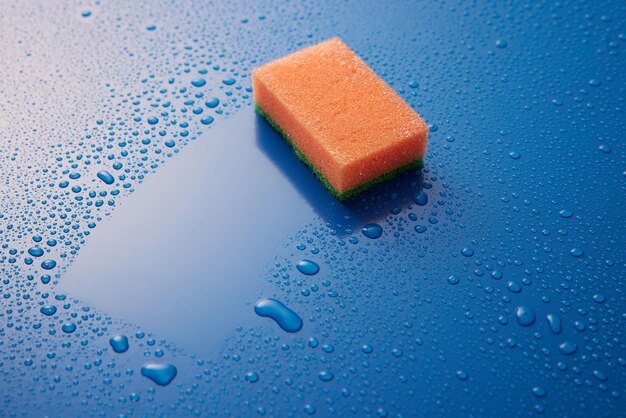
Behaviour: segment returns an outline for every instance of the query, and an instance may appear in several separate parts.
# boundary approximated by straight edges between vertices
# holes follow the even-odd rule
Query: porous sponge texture
[[[348,196],[384,175],[416,164],[425,154],[427,142],[428,128],[420,116],[380,78],[346,45],[338,37],[302,50],[253,70],[253,87],[255,103],[262,111],[301,154],[306,163],[315,169],[319,177],[323,179],[336,196]]]

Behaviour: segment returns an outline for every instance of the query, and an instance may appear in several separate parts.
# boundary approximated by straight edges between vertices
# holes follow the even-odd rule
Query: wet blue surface
[[[0,415],[5,416],[215,416],[624,416],[626,394],[625,299],[625,184],[626,8],[622,2],[457,2],[336,2],[136,3],[96,3],[0,5],[0,32],[5,64],[0,71],[0,240]],[[343,204],[336,202],[298,159],[281,137],[253,112],[249,71],[262,63],[338,34],[431,125],[425,168],[404,174]],[[255,312],[256,303],[274,299],[269,311]]]
[[[143,325],[154,332],[167,337],[181,347],[201,355],[216,355],[225,337],[246,318],[257,297],[264,272],[291,234],[315,216],[315,212],[300,195],[291,183],[259,148],[256,139],[258,117],[251,107],[226,121],[201,140],[188,146],[189,150],[147,181],[129,202],[119,209],[118,214],[99,228],[96,239],[88,243],[63,277],[59,288],[89,304],[100,307],[108,313]],[[189,326],[175,318],[194,318],[200,326]],[[274,131],[264,130],[263,134],[278,142]]]

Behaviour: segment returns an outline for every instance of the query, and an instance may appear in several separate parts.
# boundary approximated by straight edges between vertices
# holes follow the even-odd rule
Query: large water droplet
[[[201,87],[205,85],[206,84],[206,80],[202,78],[198,78],[191,81],[191,84],[196,87]]]
[[[447,282],[452,285],[454,285],[458,284],[460,280],[458,276],[454,275],[450,275],[447,279]]]
[[[57,312],[57,308],[55,306],[51,305],[45,305],[40,308],[40,312],[45,315],[47,316],[51,316],[55,314]]]
[[[175,366],[171,364],[157,363],[151,362],[145,364],[141,369],[141,374],[146,377],[150,379],[157,384],[161,386],[166,386],[175,378],[177,374],[177,370]]]
[[[382,234],[383,233],[383,229],[381,225],[374,223],[373,223],[365,225],[362,229],[362,231],[363,235],[371,239],[375,239],[379,238]]]
[[[44,250],[38,247],[33,247],[28,250],[28,252],[29,254],[34,257],[39,257],[43,255],[44,254]]]
[[[308,260],[302,260],[297,263],[296,268],[302,273],[306,275],[314,275],[318,273],[320,268],[318,264],[312,261]]]
[[[530,326],[530,325],[534,324],[536,317],[534,310],[532,308],[525,306],[518,306],[515,311],[515,316],[517,321],[519,325],[526,327]]]
[[[48,270],[53,269],[56,265],[57,264],[55,260],[45,260],[41,263],[41,267],[46,270]]]
[[[113,176],[109,171],[104,170],[97,172],[97,177],[101,180],[108,185],[114,184],[115,180]]]
[[[268,317],[274,320],[284,331],[293,333],[298,331],[302,328],[303,322],[300,316],[286,306],[281,302],[277,300],[269,298],[262,299],[257,302],[254,308],[256,314],[263,317]]]
[[[570,355],[574,354],[577,350],[577,344],[574,343],[570,341],[565,341],[559,345],[559,350],[565,355]]]
[[[67,323],[62,326],[62,331],[69,334],[69,333],[73,333],[76,329],[76,325],[73,323]]]
[[[562,326],[561,325],[561,321],[560,317],[554,314],[548,314],[547,313],[546,318],[548,322],[550,330],[553,334],[559,334],[561,331]]]
[[[112,337],[109,341],[110,344],[113,349],[116,353],[122,353],[126,352],[129,348],[129,341],[127,337],[123,335],[117,335]]]
[[[319,376],[320,380],[325,381],[323,382],[328,382],[334,379],[334,376],[332,372],[326,371],[321,371],[318,376]]]
[[[419,206],[423,206],[427,204],[428,202],[428,195],[423,191],[419,191],[414,193],[412,197],[413,197],[414,202]]]

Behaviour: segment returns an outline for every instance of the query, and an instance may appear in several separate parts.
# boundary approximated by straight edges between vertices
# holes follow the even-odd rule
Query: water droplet
[[[590,79],[589,81],[589,85],[596,87],[601,85],[601,81],[597,79]]]
[[[415,203],[419,206],[423,206],[427,204],[428,202],[428,195],[423,191],[418,191],[413,194],[413,199]]]
[[[562,209],[559,213],[560,216],[564,218],[570,218],[572,215],[573,217],[573,211],[572,211],[568,209]]]
[[[28,251],[29,254],[34,257],[40,257],[44,255],[44,250],[38,247],[31,247]]]
[[[608,380],[608,378],[604,372],[598,370],[594,370],[593,372],[593,376],[599,381],[601,381],[603,382]]]
[[[470,257],[474,255],[474,250],[470,247],[466,247],[462,249],[461,254],[466,257]]]
[[[598,293],[599,294],[594,294],[592,298],[593,298],[594,302],[599,303],[597,304],[602,304],[606,301],[606,297],[602,294]]]
[[[521,286],[518,282],[514,281],[509,281],[507,284],[507,288],[510,292],[515,293],[520,293],[522,289]]]
[[[570,254],[575,257],[580,257],[584,255],[584,251],[583,249],[579,247],[575,247],[570,250]]]
[[[296,268],[302,273],[306,275],[314,275],[318,273],[320,269],[318,264],[312,261],[308,260],[302,260],[297,263]]]
[[[123,335],[117,335],[112,337],[109,341],[110,344],[113,349],[116,353],[122,353],[126,352],[129,348],[129,341],[127,337]]]
[[[205,102],[205,105],[209,108],[214,108],[218,106],[220,102],[220,101],[218,98],[214,97]]]
[[[495,44],[497,48],[502,49],[506,48],[508,45],[507,41],[505,40],[499,39],[495,41]]]
[[[73,333],[76,329],[76,325],[73,323],[67,323],[62,326],[62,331],[69,334],[69,333]]]
[[[454,285],[458,284],[460,280],[458,276],[454,275],[450,275],[447,279],[447,282],[452,285]]]
[[[319,379],[325,382],[328,382],[334,379],[334,376],[332,372],[326,371],[321,371],[318,376],[319,376]]]
[[[526,327],[530,326],[535,323],[536,316],[534,311],[532,308],[525,306],[518,306],[515,311],[515,316],[517,321],[519,325]]]
[[[57,264],[55,260],[45,260],[41,263],[41,267],[46,270],[48,270],[53,269],[56,265]]]
[[[513,151],[509,153],[510,158],[516,160],[521,158],[521,154],[517,151]]]
[[[212,123],[214,120],[215,119],[211,116],[206,116],[201,119],[201,123],[204,125],[208,125]]]
[[[247,372],[245,376],[245,380],[251,383],[256,383],[259,379],[259,375],[255,372]]]
[[[547,313],[546,318],[548,322],[550,330],[553,334],[557,334],[561,333],[562,326],[560,317],[554,314],[548,314]]]
[[[196,87],[201,87],[205,85],[206,84],[206,80],[203,78],[198,78],[191,81],[191,84]]]
[[[150,379],[157,384],[161,386],[166,386],[175,378],[177,374],[177,370],[175,366],[171,364],[167,364],[150,362],[145,364],[141,369],[141,374],[146,377]]]
[[[547,395],[547,391],[542,387],[537,386],[532,388],[532,394],[537,397],[539,398],[543,398]]]
[[[284,331],[293,333],[298,331],[302,328],[303,322],[300,316],[286,306],[281,302],[277,300],[269,298],[262,299],[257,302],[254,308],[256,314],[263,317],[268,317],[274,320]]]
[[[104,170],[97,172],[97,177],[101,180],[106,184],[109,185],[114,184],[115,180],[113,176],[109,171]]]
[[[570,341],[565,341],[559,345],[559,350],[565,355],[570,355],[574,354],[577,350],[577,344],[574,343]]]
[[[159,121],[158,117],[152,116],[147,119],[148,124],[153,125],[157,124]]]
[[[464,381],[468,379],[469,375],[466,371],[462,370],[457,370],[455,373],[456,377],[460,380]]]
[[[57,312],[57,308],[55,306],[51,305],[44,305],[46,306],[42,306],[40,310],[41,313],[47,316],[51,316],[55,314]]]
[[[365,225],[362,229],[362,231],[363,235],[371,239],[376,239],[380,237],[382,235],[383,229],[381,225],[374,223],[373,223]]]

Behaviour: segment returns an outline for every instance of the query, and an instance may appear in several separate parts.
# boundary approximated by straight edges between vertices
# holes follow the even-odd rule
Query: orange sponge
[[[257,111],[262,115],[291,143],[297,154],[317,175],[336,197],[343,200],[400,171],[420,165],[426,150],[428,130],[425,121],[344,43],[336,37],[265,65],[252,71],[253,88]]]

